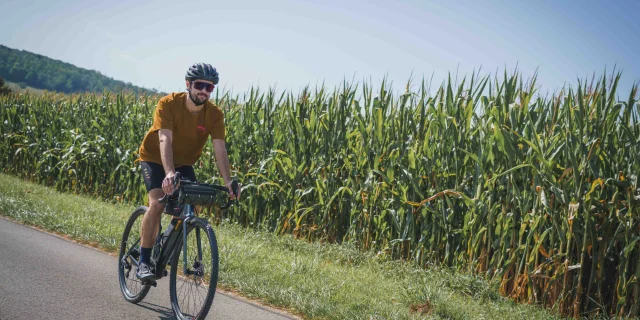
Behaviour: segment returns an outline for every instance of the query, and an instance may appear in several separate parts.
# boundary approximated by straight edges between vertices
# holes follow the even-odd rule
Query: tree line
[[[121,91],[125,90],[137,93],[156,93],[157,90],[143,88],[108,77],[97,71],[80,68],[65,62],[23,50],[19,50],[0,45],[0,76],[8,81],[16,83],[23,87],[27,86],[52,91],[68,93],[85,92]]]

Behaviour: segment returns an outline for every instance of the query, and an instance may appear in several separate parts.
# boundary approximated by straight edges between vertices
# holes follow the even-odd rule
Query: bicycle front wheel
[[[140,206],[132,213],[123,233],[122,240],[120,247],[118,261],[118,272],[120,287],[124,297],[128,302],[136,303],[144,299],[150,289],[150,285],[144,285],[137,279],[136,274],[137,267],[140,255],[140,233],[143,217],[148,207]]]
[[[216,238],[211,226],[206,220],[197,218],[189,222],[187,229],[186,256],[186,269],[184,263],[183,239],[181,239],[174,252],[171,260],[170,293],[172,308],[178,319],[204,319],[210,310],[214,297],[218,279],[219,258]]]

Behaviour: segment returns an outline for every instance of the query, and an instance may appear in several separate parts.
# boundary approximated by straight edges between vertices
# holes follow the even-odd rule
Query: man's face
[[[195,80],[191,81],[186,81],[187,88],[189,88],[190,94],[192,99],[196,105],[202,105],[205,101],[209,99],[211,93],[215,87],[213,82],[205,80]]]

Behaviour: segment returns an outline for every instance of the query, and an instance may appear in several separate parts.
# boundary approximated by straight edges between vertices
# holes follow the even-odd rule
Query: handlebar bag
[[[197,205],[210,206],[214,204],[216,199],[217,191],[211,187],[194,185],[183,187],[178,199],[181,204]]]

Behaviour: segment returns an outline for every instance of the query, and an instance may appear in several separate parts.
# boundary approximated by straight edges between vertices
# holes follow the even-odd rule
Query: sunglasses
[[[208,92],[212,92],[215,86],[212,84],[204,82],[200,82],[196,81],[197,82],[193,82],[193,87],[198,90],[202,90],[204,89]]]

